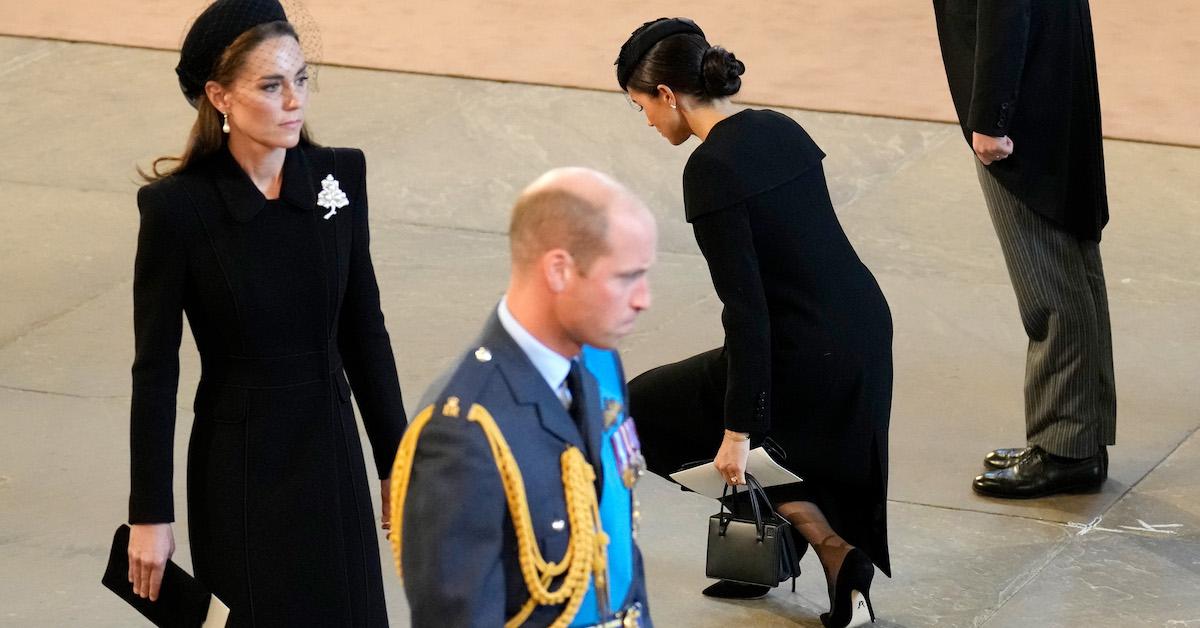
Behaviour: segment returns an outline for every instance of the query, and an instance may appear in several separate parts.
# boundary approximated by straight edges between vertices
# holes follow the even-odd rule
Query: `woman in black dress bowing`
[[[277,0],[219,0],[198,17],[185,40],[177,72],[184,94],[198,111],[185,153],[170,172],[153,174],[137,196],[141,220],[134,274],[134,320],[136,341],[131,419],[130,583],[142,597],[156,598],[164,563],[174,549],[172,471],[179,346],[185,313],[203,363],[187,463],[189,539],[195,575],[231,608],[230,626],[387,626],[387,618],[368,481],[349,393],[355,393],[383,485],[383,521],[387,525],[387,475],[406,422],[395,365],[369,252],[365,160],[359,150],[320,148],[308,140],[304,125],[309,70],[297,35]]]
[[[655,128],[675,146],[695,135],[701,140],[682,173],[685,211],[724,307],[722,320],[726,336],[723,347],[646,372],[630,382],[631,415],[636,417],[649,469],[664,476],[689,461],[711,457],[731,485],[743,483],[749,448],[769,437],[787,454],[783,463],[805,479],[804,483],[766,489],[773,503],[814,548],[826,573],[832,611],[821,618],[829,626],[857,625],[870,619],[868,591],[875,565],[890,575],[886,528],[887,451],[892,381],[890,309],[871,272],[862,264],[840,226],[830,200],[821,162],[824,154],[801,127],[787,116],[768,110],[739,110],[728,99],[739,90],[744,65],[725,49],[711,46],[691,20],[663,18],[642,26],[626,42],[617,61],[618,82]],[[767,590],[722,581],[705,591],[711,595],[750,598]]]

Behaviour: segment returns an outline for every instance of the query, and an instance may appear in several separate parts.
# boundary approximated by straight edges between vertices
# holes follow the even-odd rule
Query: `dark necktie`
[[[571,361],[571,367],[566,380],[567,387],[571,397],[571,401],[568,411],[576,425],[584,443],[583,451],[597,473],[596,484],[597,495],[600,494],[602,483],[602,468],[599,458],[600,454],[597,441],[593,443],[592,436],[592,428],[587,421],[587,405],[589,401],[585,396],[583,390],[583,371],[581,363],[576,359]]]
[[[577,360],[571,360],[571,365],[566,380],[567,388],[571,396],[571,401],[568,411],[583,436],[587,437],[586,415],[583,394],[583,387],[582,368]]]

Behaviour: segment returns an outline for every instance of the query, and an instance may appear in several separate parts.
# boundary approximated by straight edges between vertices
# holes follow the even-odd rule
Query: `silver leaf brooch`
[[[341,191],[339,182],[334,178],[332,174],[328,174],[321,182],[322,190],[318,195],[317,204],[322,207],[331,210],[322,217],[326,220],[328,220],[337,213],[337,209],[347,206],[349,201],[345,193]]]

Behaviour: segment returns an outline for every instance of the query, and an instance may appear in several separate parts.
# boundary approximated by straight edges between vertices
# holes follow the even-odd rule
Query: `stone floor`
[[[895,578],[877,578],[873,598],[881,626],[1200,626],[1200,354],[1200,201],[1200,150],[1124,142],[1106,143],[1112,219],[1103,244],[1114,331],[1121,422],[1108,482],[1100,493],[1013,503],[977,498],[968,486],[986,449],[1022,442],[1023,333],[968,150],[955,126],[789,110],[824,148],[832,193],[846,231],[888,296],[895,321],[896,378],[891,450],[891,539]],[[0,214],[7,226],[0,234],[0,530],[0,626],[139,626],[138,617],[98,584],[113,528],[123,520],[128,483],[127,415],[132,344],[130,282],[137,223],[135,165],[180,148],[192,114],[174,87],[173,53],[0,36]],[[647,200],[660,220],[661,260],[652,276],[655,303],[623,347],[630,375],[720,343],[719,306],[681,211],[680,172],[691,147],[671,148],[614,93],[328,67],[322,69],[309,114],[320,142],[364,148],[369,158],[374,256],[403,385],[410,402],[473,334],[503,288],[507,259],[503,229],[516,190],[549,167],[576,163],[611,172]],[[705,520],[714,505],[653,477],[641,489],[646,521],[642,535],[655,617],[660,626],[817,626],[827,603],[819,568],[809,557],[797,593],[781,587],[764,600],[735,604],[702,598]],[[185,339],[177,451],[182,461],[199,361]],[[385,565],[392,623],[408,625],[401,585]],[[176,559],[190,564],[183,542]]]

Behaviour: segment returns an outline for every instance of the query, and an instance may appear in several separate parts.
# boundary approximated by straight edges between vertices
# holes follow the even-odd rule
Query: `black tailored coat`
[[[570,529],[554,523],[567,521],[560,457],[567,446],[575,446],[587,455],[598,476],[604,468],[591,452],[600,452],[603,426],[597,381],[583,368],[582,399],[575,399],[587,409],[582,433],[558,398],[493,312],[475,346],[487,348],[481,361],[473,349],[464,355],[445,385],[433,395],[435,416],[421,432],[404,509],[402,568],[414,628],[497,627],[516,614],[529,597],[518,562],[517,544],[500,476],[483,430],[464,416],[473,403],[484,406],[495,419],[521,471],[538,547],[547,561],[559,562],[565,557]],[[640,602],[645,610],[642,626],[651,626],[641,556],[634,544],[634,581],[630,588],[628,604]],[[562,606],[537,608],[523,626],[548,626],[562,611]],[[458,396],[459,417],[442,414],[447,397]]]
[[[962,129],[969,144],[972,131],[991,136],[1009,136],[1015,145],[1012,156],[986,166],[998,181],[1032,210],[1076,237],[1098,242],[1109,217],[1105,180],[1100,107],[1093,35],[1088,0],[932,0],[949,87]]]
[[[892,377],[892,320],[884,295],[843,232],[830,199],[821,162],[825,155],[798,123],[775,111],[746,109],[718,122],[689,158],[682,177],[685,210],[723,306],[724,346],[677,363],[652,369],[630,382],[630,410],[638,425],[649,470],[664,476],[686,462],[712,458],[720,447],[722,428],[749,433],[754,447],[769,437],[787,457],[780,462],[807,481],[766,490],[772,502],[815,501],[841,536],[866,551],[885,573],[891,574],[886,529],[886,496]]]
[[[202,360],[202,376],[196,393],[187,469],[189,540],[196,576],[232,609],[230,626],[387,626],[372,502],[349,392],[354,391],[370,439],[379,476],[385,478],[406,422],[396,370],[369,251],[365,161],[360,150],[303,147],[287,150],[279,200],[267,201],[226,150],[142,189],[137,196],[141,219],[134,276],[135,359],[132,371],[130,523],[173,522],[172,459],[182,315],[186,315]],[[331,216],[316,202],[325,175],[333,175],[350,202]]]

